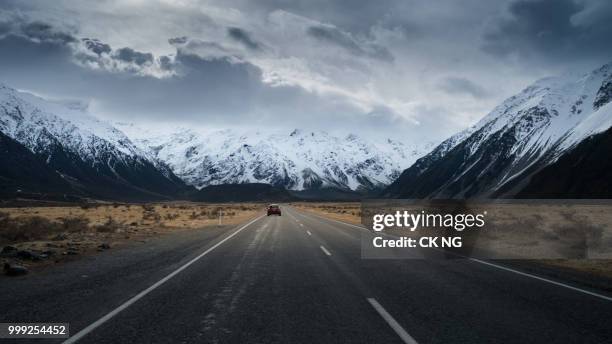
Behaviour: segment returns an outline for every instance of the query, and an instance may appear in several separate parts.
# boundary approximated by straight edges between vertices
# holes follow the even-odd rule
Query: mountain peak
[[[204,134],[198,133],[186,140],[171,135],[160,137],[151,137],[135,140],[141,149],[150,151],[158,159],[164,162],[180,177],[188,183],[200,188],[210,185],[241,183],[266,183],[291,189],[299,190],[311,188],[330,187],[354,190],[364,188],[381,187],[390,183],[402,169],[407,167],[422,154],[425,150],[410,150],[383,143],[379,145],[359,137],[359,143],[332,135],[324,131],[313,131],[296,128],[289,133],[271,130],[257,134],[253,131],[243,132],[232,130],[208,132]]]
[[[535,171],[553,162],[586,138],[612,127],[612,81],[608,71],[611,66],[607,65],[577,77],[569,75],[540,79],[518,94],[507,99],[495,108],[475,125],[447,139],[403,173],[399,180],[387,190],[388,194],[414,198],[427,197],[486,197],[509,192]]]
[[[76,189],[64,190],[91,197],[135,199],[160,199],[178,193],[187,187],[168,168],[138,148],[120,131],[113,126],[86,113],[81,106],[68,106],[64,103],[56,101],[49,101],[30,93],[17,91],[9,87],[0,88],[0,131],[5,135],[33,153],[33,157],[41,160],[51,172],[60,174],[69,184],[74,183]]]

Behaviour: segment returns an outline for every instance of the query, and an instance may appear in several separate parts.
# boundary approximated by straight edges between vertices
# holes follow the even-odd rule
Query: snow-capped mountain
[[[405,171],[383,194],[398,197],[430,198],[507,196],[515,193],[528,182],[529,177],[547,165],[551,164],[586,138],[612,127],[612,64],[607,64],[587,74],[577,77],[569,75],[539,80],[516,95],[506,100],[473,126],[449,138]]]
[[[54,170],[65,180],[69,181],[76,191],[95,197],[113,197],[118,193],[131,198],[138,198],[138,195],[158,196],[175,194],[186,187],[183,182],[174,175],[169,168],[135,146],[123,133],[107,123],[87,114],[85,107],[79,104],[50,101],[25,92],[21,92],[0,83],[0,131],[29,149],[33,153],[45,161],[48,167]]]
[[[225,130],[202,132],[190,129],[181,129],[169,134],[156,135],[129,124],[117,124],[142,150],[148,150],[158,159],[169,165],[173,172],[189,184],[199,188],[211,185],[247,183],[265,183],[293,190],[305,190],[329,187],[354,190],[370,190],[384,187],[397,178],[401,171],[430,149],[432,144],[415,147],[408,146],[399,141],[388,139],[383,142],[374,142],[352,134],[344,136],[335,136],[323,131],[304,131],[298,129],[284,132],[278,131],[267,132],[251,131]]]

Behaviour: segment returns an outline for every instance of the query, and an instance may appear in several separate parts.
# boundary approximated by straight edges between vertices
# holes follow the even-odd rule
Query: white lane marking
[[[610,297],[573,286],[545,278],[506,267],[485,261],[479,259],[473,258],[468,258],[469,260],[486,265],[503,270],[521,275],[522,276],[529,277],[540,281],[545,282],[562,287],[582,293],[596,297],[608,301],[612,301],[612,297]]]
[[[325,247],[321,245],[320,247],[323,252],[327,255],[330,256],[332,255]]]
[[[66,344],[75,343],[92,331],[143,297],[166,282],[179,273],[230,239],[256,221],[262,218],[265,215],[261,215],[238,229],[205,251],[182,266],[176,270],[141,292],[116,308],[101,318],[86,327],[62,343]]]
[[[530,274],[489,262],[475,258],[468,257],[462,256],[474,262],[482,264],[499,269],[509,272],[518,274],[525,277],[532,278],[538,280],[542,282],[548,283],[565,288],[578,292],[589,295],[608,301],[612,301],[612,297],[607,296],[584,289],[560,282]],[[319,215],[309,214],[309,215],[317,217],[326,220],[335,222],[349,226],[355,227],[369,232],[369,230],[364,227],[358,226],[344,222],[326,218],[318,216]],[[301,214],[303,216],[307,215]]]
[[[312,233],[308,230],[306,231],[309,236],[312,236]]]
[[[327,218],[313,214],[308,214],[308,216],[314,216],[314,217],[338,223],[349,226],[353,227],[370,232],[368,229],[362,226],[360,226],[344,222],[332,219]],[[307,215],[306,215],[303,213],[297,212],[302,216],[307,217]]]
[[[373,307],[396,333],[401,338],[404,343],[409,344],[418,344],[416,340],[406,332],[402,326],[373,298],[367,298],[367,300]]]
[[[300,223],[299,224],[302,228],[304,225]]]

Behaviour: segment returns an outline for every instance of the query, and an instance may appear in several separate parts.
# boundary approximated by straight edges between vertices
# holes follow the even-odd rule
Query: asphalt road
[[[20,278],[0,279],[0,322],[69,322],[74,341],[81,343],[612,343],[612,295],[549,279],[540,279],[473,260],[361,260],[360,242],[364,229],[283,207],[283,217],[261,217],[240,226],[186,232],[157,239],[143,245],[127,249],[116,249]],[[19,340],[5,342],[60,343],[64,340]]]

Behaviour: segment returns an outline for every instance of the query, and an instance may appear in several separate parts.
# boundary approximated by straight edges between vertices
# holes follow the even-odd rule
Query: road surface
[[[239,226],[185,232],[163,237],[130,249],[115,249],[21,278],[0,279],[0,322],[69,322],[72,338],[67,342],[90,343],[508,343],[612,343],[612,299],[610,294],[574,286],[559,280],[543,279],[472,260],[361,260],[360,244],[362,229],[283,206],[283,216],[261,217]],[[32,343],[60,343],[64,340],[38,340]],[[26,343],[25,339],[3,342]]]

